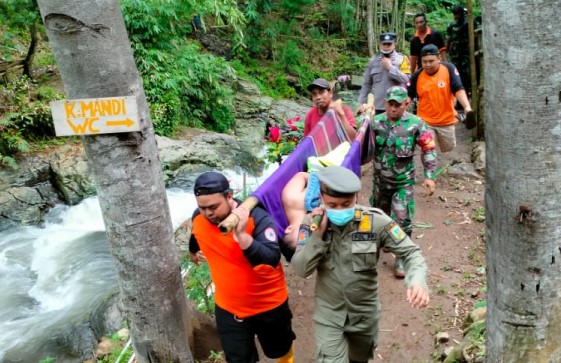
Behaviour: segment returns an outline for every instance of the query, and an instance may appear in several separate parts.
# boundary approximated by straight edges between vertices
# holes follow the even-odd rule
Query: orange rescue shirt
[[[253,267],[245,256],[238,243],[233,239],[233,231],[224,237],[218,227],[199,214],[194,218],[192,231],[201,250],[205,256],[209,265],[211,276],[215,286],[215,301],[218,306],[240,318],[245,318],[276,308],[289,298],[281,262],[276,267],[266,264],[261,264]],[[254,226],[254,219],[250,217],[246,229],[248,234],[253,235]],[[255,239],[253,243],[259,243]]]
[[[411,80],[410,90],[409,94],[412,98],[416,95],[418,97],[417,116],[421,117],[429,126],[444,126],[451,125],[457,122],[456,113],[454,106],[454,94],[463,88],[459,75],[456,69],[452,64],[446,63],[441,63],[438,71],[434,75],[429,75],[425,72],[421,70],[415,73]]]

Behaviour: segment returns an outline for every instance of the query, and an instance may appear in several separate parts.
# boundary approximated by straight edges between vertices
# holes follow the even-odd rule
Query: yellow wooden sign
[[[51,108],[55,129],[56,136],[89,135],[129,132],[140,130],[136,100],[135,96],[129,96],[125,97],[118,97],[70,100],[51,102]]]

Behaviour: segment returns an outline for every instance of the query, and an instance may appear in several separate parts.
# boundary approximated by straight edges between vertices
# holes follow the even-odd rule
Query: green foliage
[[[56,361],[56,357],[54,357],[48,356],[48,357],[41,359],[39,363],[54,363]]]
[[[14,157],[18,153],[30,152],[29,141],[45,140],[55,135],[49,102],[63,98],[63,96],[50,87],[39,87],[25,76],[9,82],[4,87],[0,88],[0,104],[9,105],[5,107],[0,115],[0,164],[13,168],[18,167]]]
[[[488,306],[487,305],[487,301],[485,300],[481,300],[483,301],[479,301],[474,304],[475,309],[476,308],[480,308]]]
[[[188,260],[186,263],[188,272],[188,279],[186,285],[186,289],[187,297],[197,303],[198,309],[207,314],[213,314],[215,305],[214,298],[214,292],[212,286],[212,282],[209,269],[208,264],[204,263],[198,266]]]
[[[484,222],[485,220],[485,208],[483,207],[478,207],[478,208],[474,210],[472,218],[478,222]]]
[[[39,19],[39,10],[36,1],[32,0],[4,0],[0,2],[0,12],[3,16],[1,17],[0,24],[5,25],[0,27],[0,60],[9,62],[24,58],[27,50],[31,25]]]
[[[167,6],[162,6],[161,1],[150,1],[128,0],[123,2],[126,24],[139,71],[143,78],[145,91],[151,109],[151,113],[156,132],[161,135],[172,135],[180,125],[203,127],[220,132],[228,130],[232,124],[234,116],[231,104],[232,94],[229,88],[222,83],[235,77],[232,69],[223,59],[207,54],[203,54],[197,45],[183,39],[190,31],[190,24],[180,19],[189,19],[195,9],[203,9],[201,4],[190,5],[176,0],[166,0]]]
[[[300,117],[298,116],[293,119],[286,119],[287,127],[283,128],[279,126],[270,127],[268,131],[269,133],[268,140],[265,144],[266,150],[263,160],[267,163],[275,163],[281,164],[284,156],[288,155],[295,149],[299,142],[303,137],[304,121],[300,121]]]

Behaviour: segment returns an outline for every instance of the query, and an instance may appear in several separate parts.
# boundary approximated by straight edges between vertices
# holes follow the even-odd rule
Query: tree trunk
[[[370,57],[374,56],[375,52],[374,42],[375,42],[374,15],[375,10],[374,7],[374,3],[378,0],[367,0],[367,36],[368,48]]]
[[[38,0],[41,14],[57,63],[69,99],[126,96],[135,95],[137,100],[141,132],[87,136],[84,140],[89,166],[93,172],[111,251],[116,264],[122,301],[125,307],[134,348],[138,362],[193,362],[187,338],[190,325],[186,299],[182,284],[177,252],[174,245],[171,221],[160,165],[155,137],[143,88],[132,54],[118,0]]]
[[[34,57],[38,39],[37,34],[37,19],[35,19],[30,27],[30,35],[31,39],[27,54],[23,64],[23,74],[27,76],[29,79],[33,79],[32,68],[33,59]]]
[[[486,216],[488,295],[486,362],[558,362],[561,355],[561,223],[561,79],[561,69],[558,61],[561,55],[561,28],[559,22],[561,11],[558,0],[545,0],[538,2],[522,0],[499,1],[485,0],[483,4],[483,28],[485,76],[485,111],[487,147]]]

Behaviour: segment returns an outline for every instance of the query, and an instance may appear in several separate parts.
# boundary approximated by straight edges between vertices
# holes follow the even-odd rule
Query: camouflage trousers
[[[377,183],[373,183],[373,191],[370,200],[371,206],[382,210],[398,223],[407,234],[411,237],[413,219],[415,210],[414,195],[415,194],[414,185],[400,188],[389,188],[385,185],[380,185]]]

